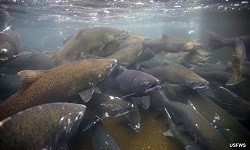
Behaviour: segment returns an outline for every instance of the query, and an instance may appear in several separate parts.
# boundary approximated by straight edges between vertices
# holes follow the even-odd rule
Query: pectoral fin
[[[86,104],[91,98],[94,92],[94,90],[95,89],[92,88],[88,89],[79,93],[79,95]]]

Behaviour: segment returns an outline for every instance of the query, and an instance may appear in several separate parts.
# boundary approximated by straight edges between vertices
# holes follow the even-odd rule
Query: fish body
[[[19,113],[0,121],[0,140],[1,138],[0,147],[2,150],[13,149],[59,149],[65,146],[70,137],[74,134],[82,119],[86,108],[84,105],[69,103],[51,103],[47,104],[36,106],[20,112]]]
[[[106,58],[111,59],[115,59],[119,62],[117,63],[120,64],[125,67],[127,67],[137,62],[137,58],[142,54],[143,50],[142,43],[141,43],[137,42],[139,43],[134,43],[134,44],[124,48],[111,55],[108,57]]]
[[[0,100],[3,101],[5,100],[15,93],[16,93],[21,83],[21,81],[19,77],[10,75],[1,75],[0,73]]]
[[[22,52],[18,54],[24,53],[24,54],[19,56],[12,60],[3,64],[0,64],[0,73],[7,75],[16,75],[19,71],[26,70],[46,70],[54,68],[55,66],[54,62],[48,57],[44,54],[33,50],[33,51]]]
[[[98,28],[82,29],[78,30],[78,31],[75,36],[65,43],[58,53],[55,59],[56,61],[54,62],[58,62],[61,59],[66,59],[70,58],[70,60],[76,60],[76,59],[81,53],[85,55],[91,53],[89,52],[93,49],[97,49],[102,50],[104,46],[119,39],[122,39],[127,36],[128,33],[124,30],[112,29],[113,28],[103,27],[96,27]]]
[[[240,142],[238,141],[245,142],[249,142],[249,133],[247,129],[243,127],[240,123],[225,111],[210,100],[203,96],[195,90],[185,88],[187,89],[179,90],[178,90],[176,94],[182,102],[185,101],[185,102],[190,101],[194,108],[212,124],[225,138],[226,139],[230,142]]]
[[[192,51],[190,52],[189,52],[182,57],[182,61],[187,62],[191,64],[203,64],[207,63],[209,57],[208,56],[197,51]]]
[[[191,136],[183,131],[182,131],[179,129],[178,128],[174,123],[171,117],[166,108],[165,107],[166,115],[168,120],[169,130],[163,134],[168,137],[169,136],[173,136],[177,138],[182,144],[185,148],[186,149],[190,149],[201,150],[201,148]]]
[[[105,81],[104,83],[99,86],[98,86],[101,91],[107,94],[114,95],[120,97],[134,96],[135,97],[145,96],[153,93],[160,89],[159,82],[159,80],[151,75],[137,70],[131,70],[123,68],[126,70],[121,73],[114,78],[109,81]],[[117,94],[115,93],[118,92]]]
[[[21,89],[15,94],[3,102],[0,106],[0,118],[3,119],[14,114],[18,112],[34,106],[46,103],[57,102],[66,102],[79,97],[79,93],[98,84],[109,77],[117,63],[115,59],[87,59],[89,60],[76,61],[71,63],[56,67],[51,70],[43,72],[41,71],[33,71],[25,70],[27,71],[18,72],[19,76],[24,77],[23,81],[27,83],[21,83]]]
[[[229,149],[229,144],[215,128],[196,110],[190,105],[186,105],[178,102],[171,101],[166,98],[165,99],[165,103],[168,109],[172,110],[180,119],[181,120],[191,136],[197,140],[198,144],[202,146],[202,148],[211,149],[219,149],[217,150],[224,149]]]
[[[130,33],[123,39],[117,40],[110,43],[104,46],[102,50],[96,49],[91,51],[90,54],[95,55],[101,57],[108,57],[119,51],[124,48],[132,46],[133,44],[145,42],[147,39],[141,35],[134,33]]]
[[[162,66],[151,69],[147,71],[146,72],[158,78],[161,82],[168,81],[175,84],[185,85],[195,89],[198,88],[207,88],[209,83],[204,79],[195,73],[191,70],[187,68],[180,65],[174,64],[170,64],[166,66]]]
[[[250,111],[250,103],[229,90],[221,86],[218,86],[214,91],[214,92],[216,96],[220,101],[220,106],[230,114],[236,118],[245,120],[250,119],[250,115],[249,117]]]
[[[202,47],[202,45],[199,41],[193,40],[189,40],[173,37],[166,35],[164,35],[162,39],[159,39],[151,41],[144,43],[144,48],[149,48],[153,50],[169,52],[170,53],[177,53],[181,51],[193,51],[198,49]]]

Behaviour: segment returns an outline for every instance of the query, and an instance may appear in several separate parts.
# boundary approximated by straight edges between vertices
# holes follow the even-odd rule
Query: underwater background
[[[243,35],[250,35],[250,2],[246,0],[154,0],[79,0],[0,0],[0,29],[1,31],[10,26],[14,30],[19,33],[21,40],[22,50],[29,50],[33,49],[40,52],[47,51],[59,51],[67,37],[74,35],[77,29],[85,28],[104,27],[109,27],[117,29],[122,29],[134,33],[138,33],[151,40],[161,39],[164,34],[187,39],[201,40],[204,48],[208,45],[208,37],[205,31],[210,30],[224,37],[235,37]],[[132,132],[125,124],[121,124],[121,118],[102,119],[102,121],[118,144],[121,149],[185,149],[178,140],[173,138],[166,138],[163,134],[168,128],[163,119],[154,116],[154,111],[149,111],[139,107],[141,115],[141,128],[139,132]],[[233,49],[228,47],[223,47],[211,52],[209,62],[226,64],[229,59],[231,59]],[[93,149],[90,140],[84,136],[80,138],[74,137],[70,140],[69,149]],[[242,98],[248,101],[250,100],[250,92],[249,79],[235,86],[234,91]],[[249,131],[248,121],[245,126]],[[248,54],[246,58],[250,58]]]

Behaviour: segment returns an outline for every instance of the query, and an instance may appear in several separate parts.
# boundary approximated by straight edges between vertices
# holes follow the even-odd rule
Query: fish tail
[[[226,84],[227,86],[234,85],[238,84],[244,80],[244,78],[242,76],[242,64],[246,59],[246,52],[244,44],[239,40],[236,40],[235,47],[232,57],[232,68],[230,76],[228,82]]]
[[[207,30],[206,33],[208,35],[209,39],[208,45],[206,49],[206,51],[212,51],[214,50],[222,47],[225,46],[225,38],[210,30]]]

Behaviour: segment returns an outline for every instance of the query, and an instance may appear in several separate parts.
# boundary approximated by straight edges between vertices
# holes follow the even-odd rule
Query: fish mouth
[[[145,93],[147,94],[151,94],[150,95],[156,92],[161,89],[161,85],[160,87],[159,84],[155,83],[151,85],[146,89]]]

